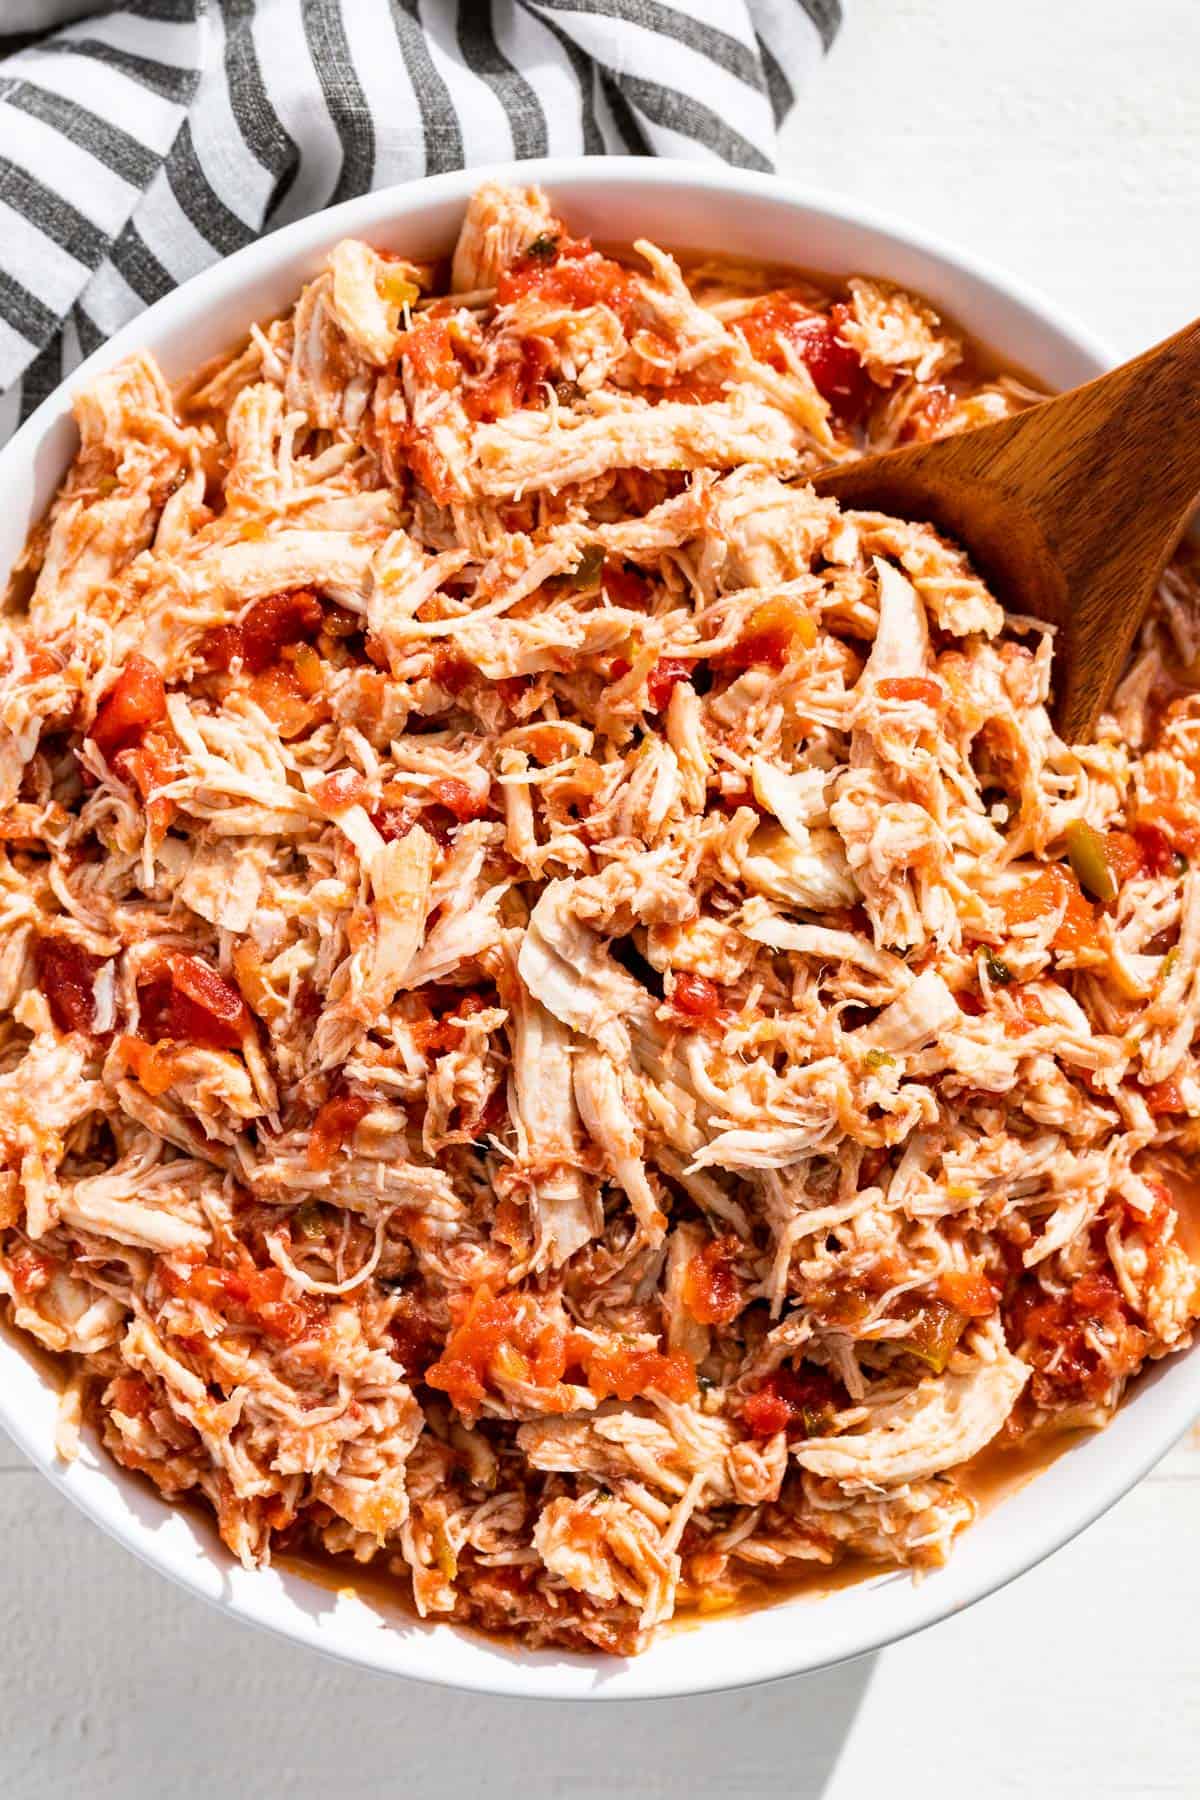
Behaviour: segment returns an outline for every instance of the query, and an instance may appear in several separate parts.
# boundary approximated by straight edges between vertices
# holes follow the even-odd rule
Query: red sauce
[[[384,805],[370,814],[371,821],[386,843],[398,841],[407,835],[420,820],[420,807],[408,802],[398,805]]]
[[[150,1411],[154,1403],[154,1393],[148,1382],[141,1375],[126,1372],[120,1375],[113,1382],[111,1392],[111,1403],[114,1409],[127,1416],[142,1417]]]
[[[612,605],[633,610],[644,610],[651,592],[649,581],[636,567],[628,564],[606,564],[602,571],[602,585],[605,596]]]
[[[38,937],[33,947],[38,983],[46,998],[54,1023],[60,1031],[92,1033],[95,1023],[93,982],[103,960],[64,938]]]
[[[446,999],[447,1014],[437,1019],[430,1008],[428,1020],[414,1026],[414,1034],[421,1049],[428,1055],[459,1048],[464,1041],[465,1031],[463,1021],[484,1011],[494,1002],[481,992],[455,990]]]
[[[138,742],[149,727],[163,720],[166,715],[166,690],[161,672],[151,661],[135,652],[130,656],[117,679],[102,701],[90,733],[91,738],[106,759],[118,750]]]
[[[932,383],[925,390],[916,406],[910,411],[900,432],[898,441],[902,443],[927,441],[937,436],[942,426],[954,409],[954,395],[942,383]]]
[[[55,1260],[27,1243],[19,1243],[7,1253],[7,1266],[15,1288],[23,1297],[31,1297],[44,1290],[49,1284],[59,1267]]]
[[[469,683],[475,672],[473,665],[461,658],[454,652],[440,646],[435,653],[432,674],[433,680],[452,695],[458,695]]]
[[[350,1141],[359,1122],[370,1109],[370,1102],[358,1094],[346,1093],[327,1099],[316,1113],[311,1130],[306,1155],[308,1166],[316,1171],[328,1168],[341,1148]]]

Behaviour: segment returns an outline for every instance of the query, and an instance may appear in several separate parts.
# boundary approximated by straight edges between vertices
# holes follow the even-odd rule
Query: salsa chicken
[[[848,1557],[917,1569],[941,1563],[975,1507],[960,1473],[981,1450],[1105,1423],[1144,1363],[1190,1344],[1200,1282],[1188,1245],[1186,1167],[1200,1139],[1200,697],[1200,611],[1187,561],[1176,561],[1096,741],[1070,746],[1052,728],[1053,635],[1003,611],[962,552],[927,526],[842,510],[807,481],[825,463],[1006,416],[1038,396],[978,362],[925,302],[876,279],[831,285],[727,260],[681,262],[647,241],[612,256],[573,235],[541,191],[484,187],[473,198],[448,267],[418,265],[361,241],[340,243],[291,309],[173,389],[148,354],[108,369],[78,393],[79,453],[14,577],[0,642],[0,1285],[12,1327],[62,1359],[61,1453],[90,1429],[119,1464],[211,1507],[224,1543],[247,1564],[313,1551],[394,1574],[421,1615],[570,1649],[633,1653],[682,1609],[729,1607]]]

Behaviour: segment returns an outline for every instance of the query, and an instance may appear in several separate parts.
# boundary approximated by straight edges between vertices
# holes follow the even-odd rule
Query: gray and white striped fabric
[[[134,0],[120,7],[84,0],[0,1],[0,111],[0,441],[101,340],[183,279],[276,226],[365,190],[460,166],[554,154],[653,154],[716,159],[770,170],[776,129],[840,23],[840,0]]]

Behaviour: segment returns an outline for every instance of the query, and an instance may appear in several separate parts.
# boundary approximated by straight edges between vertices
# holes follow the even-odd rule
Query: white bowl
[[[797,1598],[750,1614],[712,1617],[696,1627],[670,1630],[642,1657],[629,1661],[518,1650],[444,1625],[421,1625],[280,1569],[246,1571],[229,1558],[206,1523],[163,1502],[149,1486],[88,1445],[70,1468],[56,1461],[53,1444],[56,1397],[43,1369],[6,1336],[0,1339],[0,1423],[64,1494],[145,1561],[233,1615],[352,1663],[445,1685],[529,1697],[620,1699],[714,1691],[811,1670],[872,1650],[956,1612],[1031,1567],[1099,1516],[1151,1468],[1200,1411],[1200,1356],[1189,1354],[1159,1363],[1106,1431],[1079,1444],[975,1525],[959,1542],[947,1567],[916,1584],[904,1573],[888,1573],[821,1598]],[[352,200],[254,244],[165,297],[93,355],[0,452],[0,567],[9,565],[50,500],[75,448],[69,391],[139,347],[151,348],[173,379],[232,344],[250,323],[284,309],[336,240],[351,233],[417,257],[449,249],[470,191],[487,175],[545,184],[574,231],[612,242],[647,236],[669,245],[790,262],[833,274],[879,273],[925,294],[1003,358],[1058,388],[1087,379],[1112,363],[1102,346],[1021,285],[895,222],[783,181],[715,166],[635,159],[564,159],[445,175]]]

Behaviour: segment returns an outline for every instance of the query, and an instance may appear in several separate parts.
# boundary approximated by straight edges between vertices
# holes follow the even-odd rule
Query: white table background
[[[683,1702],[556,1707],[459,1697],[344,1670],[229,1622],[145,1569],[78,1516],[0,1440],[0,1792],[6,1800],[179,1800],[418,1796],[731,1796],[853,1800],[882,1791],[890,1800],[1190,1796],[1200,1793],[1200,1560],[1191,1537],[1200,1520],[1200,1442],[1179,1447],[1144,1484],[1065,1552],[1006,1591],[918,1639],[838,1671],[753,1691]],[[1189,0],[849,0],[849,21],[819,83],[787,130],[782,171],[903,215],[1029,279],[1123,352],[1133,353],[1200,311],[1200,14]]]

